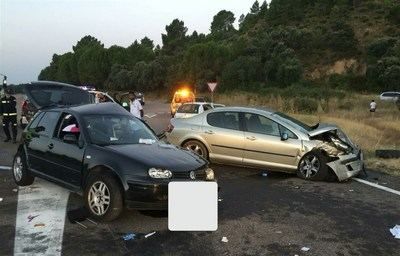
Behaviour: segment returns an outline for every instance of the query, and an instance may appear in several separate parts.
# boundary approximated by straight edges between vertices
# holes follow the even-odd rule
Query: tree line
[[[127,48],[115,45],[106,48],[102,42],[89,35],[83,37],[72,47],[72,51],[61,55],[54,54],[50,64],[40,72],[38,80],[52,80],[81,85],[93,85],[97,87],[112,90],[137,90],[142,91],[165,90],[188,84],[199,90],[206,90],[207,81],[218,81],[220,90],[233,90],[256,91],[293,86],[302,87],[321,85],[331,88],[371,91],[395,89],[400,88],[400,2],[396,0],[377,1],[373,0],[273,0],[269,3],[255,1],[248,13],[240,16],[238,30],[234,25],[236,18],[232,11],[222,10],[213,17],[208,34],[194,32],[189,34],[183,20],[176,19],[166,26],[162,38],[162,47],[146,37],[135,41]],[[365,72],[357,73],[351,70],[339,75],[327,75],[317,78],[310,78],[309,74],[313,69],[333,63],[337,60],[353,58],[366,65]],[[376,24],[381,24],[378,30],[367,30]]]

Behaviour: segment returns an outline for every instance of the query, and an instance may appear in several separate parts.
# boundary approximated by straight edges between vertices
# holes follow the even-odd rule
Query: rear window
[[[39,121],[40,121],[44,114],[44,112],[38,112],[33,118],[33,119],[30,124],[28,128],[31,129],[35,129],[38,125]]]
[[[389,92],[387,93],[383,93],[382,96],[387,97],[399,97],[400,95],[400,93],[393,92]]]
[[[51,112],[45,112],[44,116],[42,117],[37,126],[38,127],[39,127],[43,129],[37,133],[44,136],[51,137],[53,133],[53,132],[58,120],[59,114],[58,112],[54,112],[50,111]]]
[[[207,121],[209,125],[216,127],[222,128],[235,130],[239,130],[239,113],[237,112],[215,112],[207,115]]]

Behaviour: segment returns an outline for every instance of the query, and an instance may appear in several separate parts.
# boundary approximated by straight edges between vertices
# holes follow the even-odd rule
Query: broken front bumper
[[[339,181],[343,181],[355,176],[364,169],[363,153],[360,150],[359,152],[346,155],[344,155],[338,156],[338,159],[334,161],[327,163],[327,164],[333,171],[336,175]]]

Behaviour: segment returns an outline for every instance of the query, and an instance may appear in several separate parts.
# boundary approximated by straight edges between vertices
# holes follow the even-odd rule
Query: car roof
[[[214,109],[215,112],[220,111],[229,111],[244,112],[248,112],[272,115],[272,114],[276,113],[276,111],[270,108],[264,107],[241,107],[237,106],[239,107],[222,107]]]
[[[51,108],[44,111],[52,111],[69,112],[73,114],[84,115],[89,115],[93,114],[102,115],[129,115],[129,112],[127,111],[122,107],[116,103],[110,102],[106,102],[104,103],[86,104],[84,105],[74,106],[55,108]]]

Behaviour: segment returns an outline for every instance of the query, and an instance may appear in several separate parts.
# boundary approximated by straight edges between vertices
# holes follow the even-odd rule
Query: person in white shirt
[[[129,92],[130,106],[130,113],[136,117],[140,119],[143,118],[144,113],[143,108],[139,100],[136,96],[134,92]]]
[[[370,104],[370,112],[372,112],[372,113],[376,111],[377,105],[375,101],[373,99]]]

